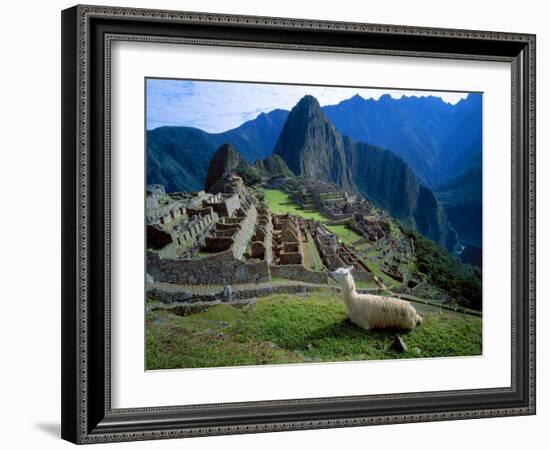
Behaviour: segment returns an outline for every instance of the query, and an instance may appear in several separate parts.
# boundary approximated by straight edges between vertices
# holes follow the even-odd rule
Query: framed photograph
[[[91,6],[77,6],[62,11],[62,437],[77,444],[535,414],[535,35]]]

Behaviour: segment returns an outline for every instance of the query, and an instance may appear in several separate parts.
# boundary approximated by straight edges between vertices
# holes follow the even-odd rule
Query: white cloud
[[[306,94],[316,96],[322,106],[336,104],[357,94],[364,98],[378,100],[384,93],[396,98],[403,96],[436,96],[448,103],[455,104],[461,99],[466,97],[468,93],[456,92],[422,91],[316,86],[284,85],[228,82],[175,80],[149,79],[147,83],[147,125],[149,129],[164,125],[191,126],[210,132],[221,132],[237,127],[247,120],[254,119],[260,112],[268,112],[277,108],[289,110]]]

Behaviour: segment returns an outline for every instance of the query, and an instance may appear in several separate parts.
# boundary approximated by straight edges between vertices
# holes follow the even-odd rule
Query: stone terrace
[[[291,180],[286,183],[284,188],[288,192],[295,203],[306,209],[316,209],[332,220],[337,221],[349,219],[355,214],[369,214],[372,210],[372,204],[365,199],[349,193],[344,190],[335,184],[314,180],[298,179],[300,180]]]

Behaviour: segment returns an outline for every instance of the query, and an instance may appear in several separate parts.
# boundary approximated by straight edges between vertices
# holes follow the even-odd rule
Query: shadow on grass
[[[357,343],[388,341],[389,343],[393,342],[395,334],[404,335],[409,334],[410,330],[403,330],[396,328],[366,330],[352,323],[349,318],[344,320],[316,328],[313,332],[303,336],[300,340],[295,341],[296,348],[305,348],[310,344],[317,342],[331,340],[342,340],[350,344]]]

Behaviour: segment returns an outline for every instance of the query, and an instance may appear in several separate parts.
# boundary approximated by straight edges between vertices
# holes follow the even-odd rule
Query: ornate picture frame
[[[78,444],[338,427],[535,414],[535,36],[530,34],[427,28],[403,26],[121,8],[78,5],[62,12],[62,438]],[[408,393],[287,399],[283,400],[145,407],[118,409],[112,407],[111,302],[111,146],[111,45],[118,41],[202,45],[359,54],[505,62],[511,64],[511,146],[512,152],[511,193],[512,261],[511,306],[511,385],[506,387]]]

